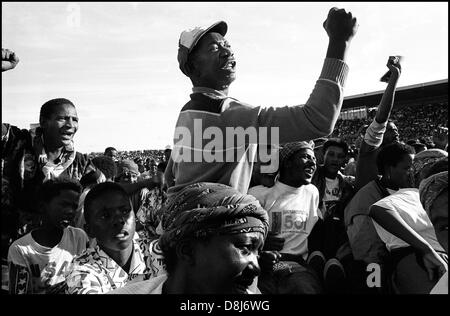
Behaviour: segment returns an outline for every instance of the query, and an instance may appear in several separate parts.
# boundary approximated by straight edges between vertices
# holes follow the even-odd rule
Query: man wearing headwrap
[[[249,288],[259,273],[258,255],[268,231],[268,218],[266,212],[255,198],[249,195],[245,195],[226,185],[210,183],[197,183],[186,187],[175,196],[168,204],[166,215],[163,219],[164,234],[160,237],[159,245],[163,253],[167,274],[151,280],[137,283],[112,292],[110,294],[230,294],[234,293],[243,294],[250,293]]]
[[[271,228],[261,256],[262,273],[259,279],[258,286],[264,294],[315,294],[323,292],[320,280],[313,270],[307,267],[306,260],[308,253],[308,237],[318,219],[319,192],[315,186],[310,183],[316,168],[316,161],[313,149],[315,143],[311,142],[296,142],[285,144],[280,152],[280,167],[279,178],[272,187],[256,186],[250,189],[249,193],[257,198],[269,214]]]

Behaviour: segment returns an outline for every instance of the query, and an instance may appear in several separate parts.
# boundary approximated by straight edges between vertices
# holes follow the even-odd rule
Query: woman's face
[[[263,235],[258,232],[252,232],[229,235],[214,236],[207,242],[195,242],[195,247],[194,264],[189,272],[192,291],[198,294],[206,293],[211,294],[247,294],[248,289],[260,272],[258,261],[258,256],[263,244]]]

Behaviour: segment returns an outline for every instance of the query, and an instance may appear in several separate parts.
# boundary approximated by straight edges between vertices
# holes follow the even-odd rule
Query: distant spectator
[[[109,157],[113,159],[116,163],[118,160],[118,151],[113,147],[107,147],[105,150],[104,155]]]

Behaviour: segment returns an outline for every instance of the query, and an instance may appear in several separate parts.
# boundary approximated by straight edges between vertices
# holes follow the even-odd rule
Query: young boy
[[[11,294],[45,293],[54,292],[60,285],[64,285],[65,275],[74,257],[79,254],[87,247],[88,237],[83,230],[71,226],[81,191],[81,186],[76,180],[49,180],[42,185],[39,194],[39,208],[43,214],[42,225],[16,241],[9,247],[8,257],[10,281],[9,290]]]
[[[165,272],[162,262],[162,257],[158,254],[156,240],[151,243],[147,238],[139,238],[135,231],[136,227],[135,215],[128,195],[118,183],[106,182],[94,186],[87,195],[84,203],[85,217],[86,223],[85,228],[90,237],[95,238],[96,246],[85,250],[82,254],[74,259],[71,269],[66,278],[68,294],[101,294],[124,286],[132,281],[149,279]]]

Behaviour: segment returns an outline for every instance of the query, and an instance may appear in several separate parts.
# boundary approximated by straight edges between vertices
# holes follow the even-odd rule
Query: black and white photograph
[[[165,305],[180,313],[275,312],[277,299],[290,298],[289,304],[296,304],[292,295],[354,295],[383,296],[448,294],[448,2],[2,2],[2,66],[1,215],[2,293],[5,297],[18,295],[117,294],[135,299],[140,294],[162,294],[174,302]]]

